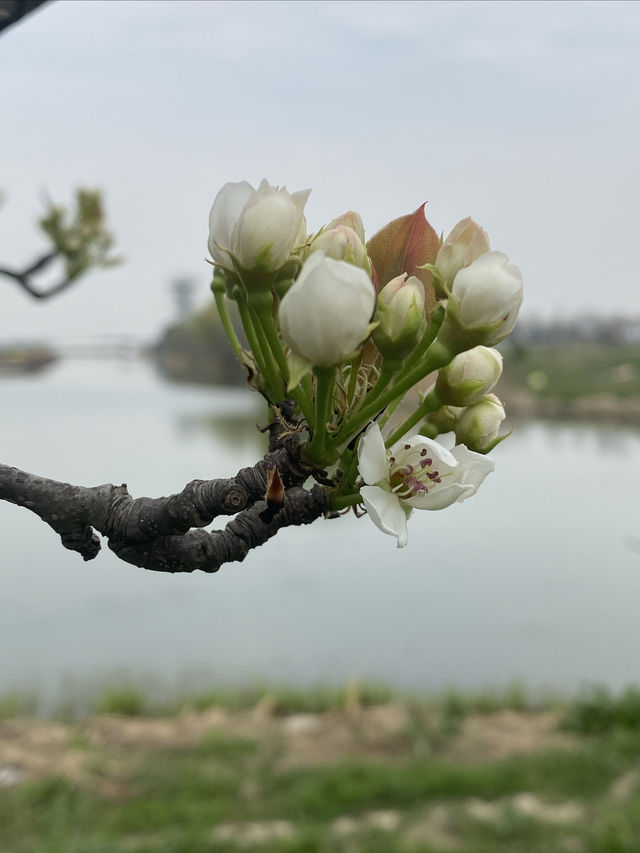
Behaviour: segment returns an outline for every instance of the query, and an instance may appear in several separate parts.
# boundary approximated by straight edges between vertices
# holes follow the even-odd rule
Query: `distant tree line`
[[[611,345],[640,344],[640,316],[604,316],[585,315],[569,319],[557,319],[549,320],[526,318],[519,321],[510,339],[511,343],[517,345],[555,345],[574,342],[590,342]]]

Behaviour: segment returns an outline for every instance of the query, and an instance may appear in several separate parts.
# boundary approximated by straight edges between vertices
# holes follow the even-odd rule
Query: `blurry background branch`
[[[21,20],[24,17],[49,1],[47,0],[0,0],[0,32]]]
[[[101,195],[99,191],[79,188],[76,193],[75,211],[70,212],[63,206],[51,204],[45,214],[38,222],[52,245],[50,249],[21,271],[0,266],[0,275],[12,279],[32,297],[38,299],[46,299],[64,290],[91,268],[112,266],[120,260],[110,254],[114,239],[105,224]],[[64,267],[62,278],[45,288],[36,285],[35,278],[52,265],[55,260],[61,260]]]

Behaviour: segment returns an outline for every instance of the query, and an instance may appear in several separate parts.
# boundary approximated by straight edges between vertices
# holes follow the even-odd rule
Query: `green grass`
[[[37,698],[33,694],[14,691],[8,691],[0,697],[0,720],[12,717],[21,716],[29,716],[33,714],[37,707]]]
[[[148,713],[150,709],[144,696],[137,688],[126,686],[116,686],[103,689],[94,700],[93,709],[96,713],[109,714],[116,714],[135,717]]]
[[[268,708],[271,723],[252,736],[219,725],[208,729],[198,742],[169,746],[150,740],[118,740],[116,723],[113,742],[96,739],[91,720],[67,725],[66,743],[84,768],[84,776],[62,779],[62,775],[0,787],[0,850],[5,853],[222,853],[243,848],[215,835],[216,827],[248,822],[286,821],[293,835],[286,839],[271,838],[249,849],[286,853],[452,853],[444,841],[410,841],[411,833],[438,809],[446,811],[446,831],[464,853],[563,853],[567,837],[585,853],[640,853],[640,785],[623,801],[611,797],[612,785],[638,767],[640,755],[640,690],[630,689],[616,696],[602,689],[587,690],[566,706],[560,721],[572,739],[567,747],[478,762],[447,750],[463,729],[466,718],[509,709],[522,715],[523,724],[538,704],[519,687],[502,693],[448,694],[437,700],[401,699],[408,712],[406,736],[397,738],[386,759],[366,751],[367,735],[362,734],[363,755],[323,762],[321,740],[317,762],[290,765],[286,760],[285,730],[280,727],[281,714],[330,710],[356,733],[367,703],[381,702],[389,692],[350,687],[342,690],[290,691],[279,689],[221,693],[227,709]],[[584,818],[564,824],[523,813],[512,798],[525,792],[544,804],[579,803]],[[143,695],[113,688],[99,695],[96,706],[121,718],[130,713],[139,718],[149,701]],[[397,812],[399,827],[389,832],[368,824],[366,816],[379,810]],[[470,808],[475,799],[494,807],[494,819],[484,819]],[[335,820],[354,820],[356,828],[351,834],[336,835]],[[252,715],[232,713],[229,719],[246,728]],[[175,710],[184,709],[186,703],[175,701]],[[203,708],[214,704],[211,693]]]
[[[243,688],[218,688],[185,696],[164,706],[164,711],[172,711],[188,709],[202,711],[214,707],[218,707],[233,711],[250,710],[261,704],[278,716],[300,713],[319,713],[332,710],[342,710],[351,704],[356,704],[362,707],[371,707],[389,702],[394,695],[392,690],[383,685],[354,683],[350,685],[336,687],[321,685],[300,689],[284,686],[276,686],[256,685]]]
[[[557,796],[594,796],[602,793],[616,768],[603,759],[549,755],[541,759],[520,759],[483,766],[453,767],[441,762],[412,762],[397,766],[346,763],[327,769],[262,776],[258,790],[249,800],[243,793],[239,769],[192,756],[158,755],[141,767],[132,780],[135,791],[123,802],[104,802],[58,779],[30,785],[4,796],[0,805],[0,823],[4,828],[6,853],[28,851],[107,850],[224,850],[206,844],[211,827],[223,821],[284,819],[292,822],[308,840],[293,844],[274,842],[266,850],[324,850],[321,839],[332,819],[344,814],[357,815],[370,810],[396,808],[411,814],[431,803],[455,801],[477,796],[490,800],[523,790],[540,790],[547,799]],[[494,825],[461,818],[456,825],[472,842],[468,849],[502,849],[502,844],[539,841],[542,845],[559,834],[557,828],[507,810]],[[616,815],[617,824],[608,816],[603,827],[593,835],[595,846],[615,831],[622,840],[637,828],[639,815]],[[390,845],[388,836],[374,846],[370,832],[365,846],[350,848],[362,851],[403,849],[399,842]],[[138,837],[154,837],[153,846],[120,847],[121,840]]]
[[[54,708],[53,715],[56,719],[69,722],[80,720],[91,713],[119,715],[129,717],[164,717],[187,711],[201,712],[211,708],[219,708],[232,712],[248,711],[261,706],[278,717],[298,713],[319,713],[327,711],[341,711],[348,707],[356,706],[366,708],[387,703],[396,695],[389,687],[372,683],[355,683],[343,686],[318,685],[307,688],[260,684],[234,688],[222,686],[200,691],[183,691],[176,695],[169,689],[155,684],[152,692],[125,682],[104,685],[92,691],[72,691]],[[0,696],[0,720],[17,716],[43,715],[41,705],[35,693],[8,691]]]
[[[593,343],[573,343],[563,346],[525,346],[511,347],[505,357],[503,378],[501,382],[515,388],[524,388],[540,398],[553,398],[576,399],[589,395],[607,393],[621,398],[630,397],[640,397],[640,347],[629,345],[609,345]]]
[[[630,687],[617,696],[604,687],[590,687],[582,692],[572,703],[564,719],[564,726],[566,730],[582,734],[603,734],[621,730],[640,732],[640,688]]]

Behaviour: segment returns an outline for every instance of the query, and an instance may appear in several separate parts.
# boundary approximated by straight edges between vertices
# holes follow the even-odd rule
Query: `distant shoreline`
[[[548,397],[539,397],[525,390],[511,389],[507,390],[497,389],[498,395],[504,404],[508,418],[518,421],[537,419],[564,420],[635,425],[640,426],[640,397],[622,397],[607,393],[592,394],[574,398]]]

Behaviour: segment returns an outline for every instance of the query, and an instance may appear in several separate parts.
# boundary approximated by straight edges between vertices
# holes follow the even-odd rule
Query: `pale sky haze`
[[[437,231],[448,232],[459,219],[470,214],[488,230],[492,243],[522,269],[525,282],[525,315],[550,317],[588,312],[638,314],[638,198],[640,194],[640,3],[626,2],[217,2],[210,0],[56,0],[0,37],[0,184],[5,198],[0,213],[0,262],[19,265],[33,257],[41,244],[33,227],[45,193],[65,202],[78,184],[103,188],[110,222],[127,263],[110,271],[93,273],[69,292],[46,304],[32,302],[11,282],[0,279],[0,340],[47,335],[131,334],[150,340],[174,314],[169,282],[178,274],[197,280],[199,304],[208,301],[209,268],[205,262],[208,211],[217,191],[228,180],[269,181],[294,190],[313,187],[306,215],[311,231],[348,209],[360,211],[369,234],[427,200],[428,217]]]

